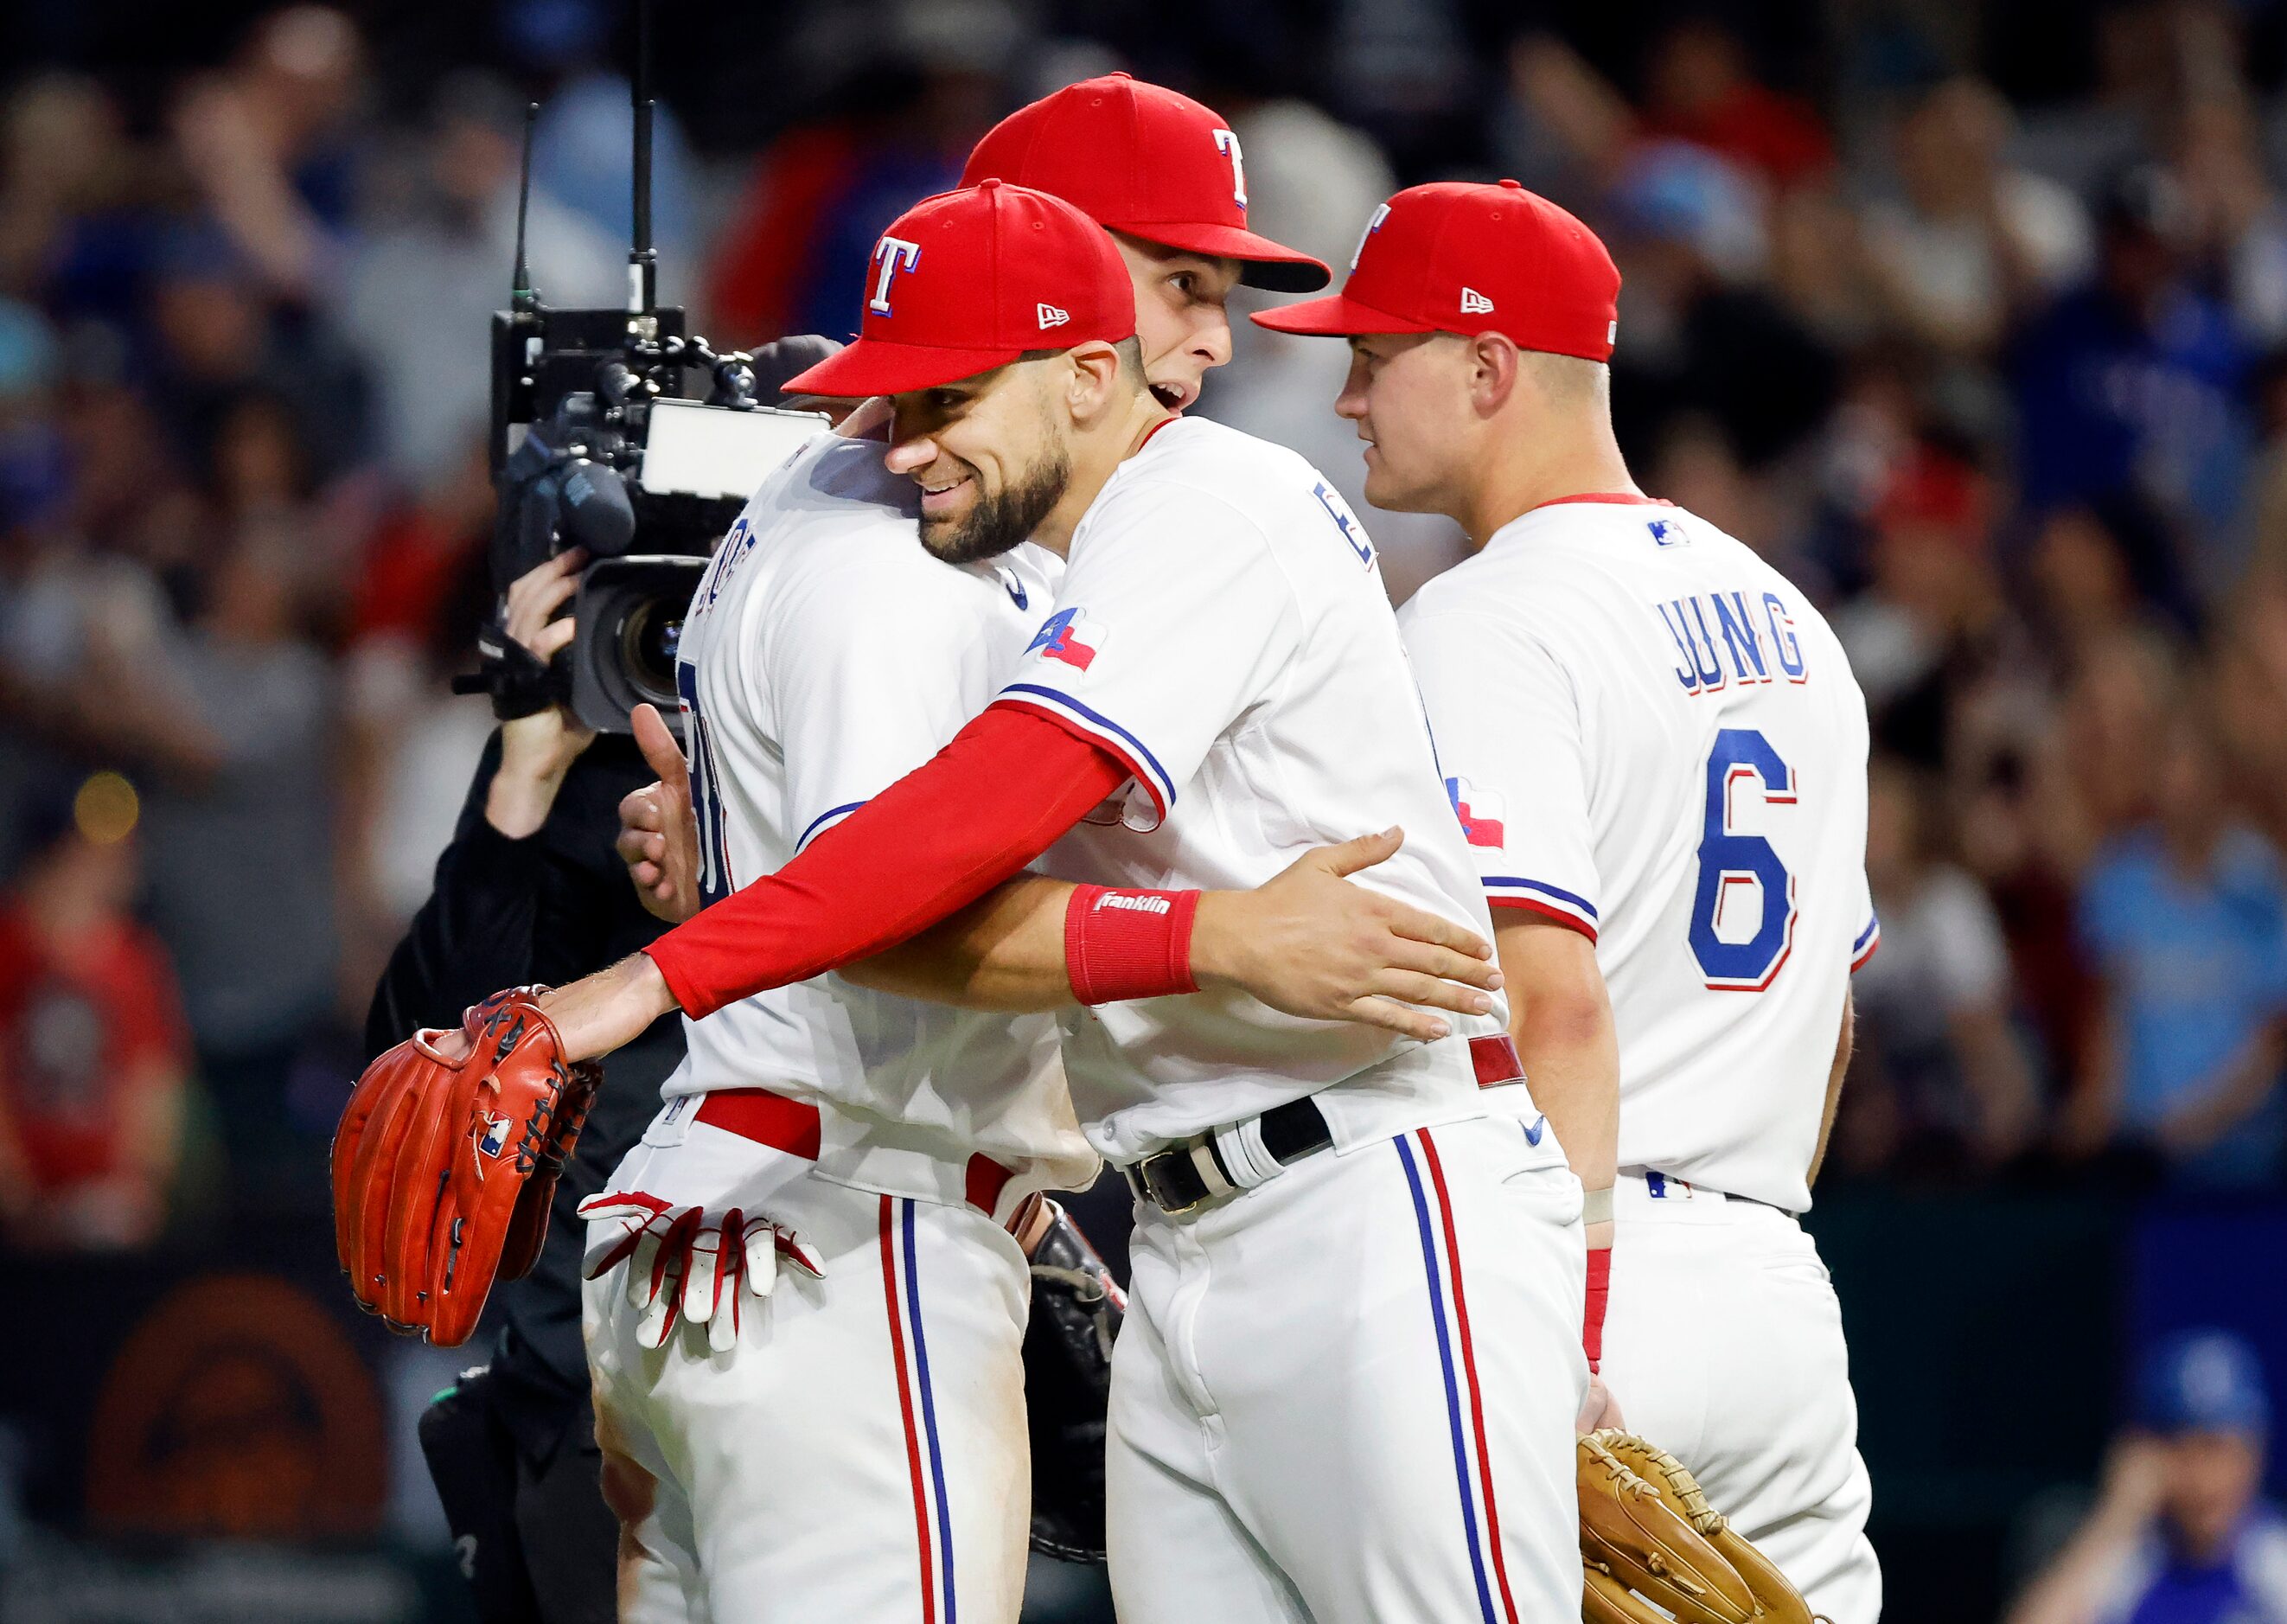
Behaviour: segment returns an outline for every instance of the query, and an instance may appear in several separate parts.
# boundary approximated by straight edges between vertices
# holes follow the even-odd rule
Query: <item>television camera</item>
[[[586,727],[626,733],[634,705],[653,703],[680,735],[676,665],[685,613],[708,558],[751,493],[790,451],[827,423],[825,416],[764,405],[764,393],[831,350],[824,339],[786,338],[756,354],[718,350],[685,329],[685,312],[657,305],[650,221],[651,102],[646,28],[640,29],[634,84],[633,228],[625,309],[550,309],[532,285],[524,244],[534,107],[528,108],[510,308],[492,318],[489,445],[498,508],[489,560],[495,593],[555,555],[576,545],[590,556],[567,612],[576,618],[574,642],[545,664],[508,638],[496,616],[479,637],[480,670],[455,680],[455,692],[487,692],[503,719],[565,701]]]

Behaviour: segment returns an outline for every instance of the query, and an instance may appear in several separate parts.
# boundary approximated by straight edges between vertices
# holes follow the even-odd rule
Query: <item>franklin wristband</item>
[[[1199,990],[1190,966],[1191,935],[1200,892],[1124,890],[1079,884],[1069,899],[1064,928],[1066,970],[1078,1002],[1089,1005],[1189,993]]]

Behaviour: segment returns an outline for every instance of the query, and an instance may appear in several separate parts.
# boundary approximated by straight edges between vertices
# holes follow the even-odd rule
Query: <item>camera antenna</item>
[[[519,313],[535,311],[538,297],[533,289],[526,258],[526,221],[531,187],[532,164],[536,121],[540,109],[538,102],[530,102],[526,110],[518,207],[514,269],[512,273],[511,308]]]
[[[652,239],[652,169],[653,102],[652,96],[652,41],[654,0],[637,0],[637,42],[634,69],[630,83],[633,122],[632,188],[632,234],[629,277],[629,315],[639,318],[649,314],[656,308],[656,256]]]

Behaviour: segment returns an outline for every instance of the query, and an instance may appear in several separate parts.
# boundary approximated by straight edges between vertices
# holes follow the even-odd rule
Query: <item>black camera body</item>
[[[686,335],[682,310],[550,310],[520,287],[511,310],[495,313],[492,328],[491,456],[499,504],[490,563],[496,591],[571,546],[589,554],[574,603],[575,639],[549,667],[518,660],[503,632],[487,640],[486,671],[460,685],[489,691],[503,717],[567,701],[584,725],[626,733],[633,705],[654,703],[679,733],[675,662],[685,612],[706,563],[756,485],[827,419],[760,405],[753,359],[742,353],[718,353],[702,338]]]

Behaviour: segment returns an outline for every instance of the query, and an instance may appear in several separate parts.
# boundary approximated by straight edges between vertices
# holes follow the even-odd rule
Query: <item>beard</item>
[[[1029,538],[1061,499],[1070,481],[1069,456],[1059,447],[1030,468],[1020,481],[990,495],[979,495],[967,514],[957,519],[920,519],[921,542],[932,556],[949,564],[968,564],[1001,556]]]

